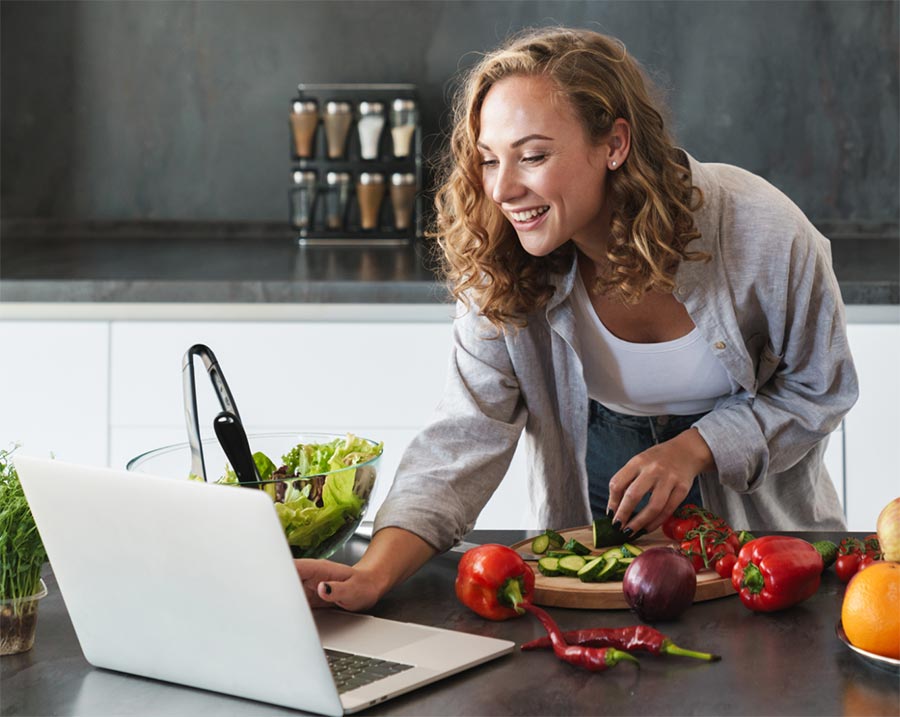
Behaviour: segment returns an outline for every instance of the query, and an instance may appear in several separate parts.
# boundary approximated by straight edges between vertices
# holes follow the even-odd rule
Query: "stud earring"
[[[611,167],[614,168],[617,166],[617,162],[616,161],[612,161],[611,163]]]

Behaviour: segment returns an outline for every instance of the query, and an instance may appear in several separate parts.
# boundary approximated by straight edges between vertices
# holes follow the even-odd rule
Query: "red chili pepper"
[[[624,660],[634,662],[639,668],[639,661],[627,652],[611,647],[598,648],[575,644],[568,644],[562,632],[556,623],[545,610],[529,603],[524,603],[523,607],[537,617],[542,623],[546,629],[555,654],[558,658],[573,665],[589,671],[604,671]]]
[[[460,560],[455,586],[458,600],[484,618],[494,620],[504,620],[524,614],[523,605],[529,601],[533,592],[535,579],[533,571],[515,550],[501,544],[485,544],[467,551]]]
[[[665,654],[682,656],[709,661],[716,661],[722,659],[718,655],[688,650],[677,646],[660,631],[645,625],[616,628],[600,628],[565,631],[561,634],[567,644],[591,647],[609,647],[625,650],[643,650],[655,655]],[[523,644],[521,650],[526,651],[552,647],[551,637],[542,637]]]
[[[742,547],[732,573],[732,584],[739,593],[742,603],[751,610],[765,612],[777,611],[794,605],[812,596],[819,587],[824,564],[821,556],[811,544],[801,539],[788,536],[767,536],[751,541]]]

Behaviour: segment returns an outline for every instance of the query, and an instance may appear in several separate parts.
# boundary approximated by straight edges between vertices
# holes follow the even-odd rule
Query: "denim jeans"
[[[591,511],[595,519],[605,515],[609,494],[609,482],[613,475],[621,469],[628,460],[654,445],[673,438],[688,428],[705,414],[657,416],[636,416],[617,413],[590,399],[586,462]],[[691,489],[682,504],[691,503],[701,506],[701,497],[698,482],[695,476]],[[634,512],[646,506],[650,495],[645,495]]]

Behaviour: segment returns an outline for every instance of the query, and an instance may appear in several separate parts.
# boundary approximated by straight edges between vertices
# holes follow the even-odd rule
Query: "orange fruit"
[[[900,659],[900,563],[884,561],[875,561],[855,575],[847,585],[842,606],[841,617],[844,630],[850,642],[861,649],[886,657]]]

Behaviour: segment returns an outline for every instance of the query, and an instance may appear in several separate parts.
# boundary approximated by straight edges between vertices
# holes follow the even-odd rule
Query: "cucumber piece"
[[[592,526],[594,547],[599,548],[620,545],[628,541],[628,537],[622,531],[613,528],[612,521],[610,518],[604,516],[594,520]]]
[[[557,532],[549,529],[548,528],[545,532],[550,542],[550,546],[555,549],[559,549],[563,547],[565,541],[564,537]]]
[[[628,567],[635,558],[631,557],[629,558],[625,558],[618,560],[614,568],[613,573],[616,579],[621,580],[624,576],[624,574]]]
[[[558,559],[558,569],[562,574],[570,576],[576,576],[578,572],[586,563],[585,559],[579,555],[569,555]]]
[[[548,550],[546,554],[548,557],[552,557],[561,558],[566,556],[576,554],[570,550]]]
[[[621,547],[623,553],[629,553],[624,557],[636,557],[642,553],[643,549],[628,543],[624,543]]]
[[[559,559],[551,557],[542,557],[538,562],[538,569],[541,574],[548,577],[554,577],[560,575],[559,564]]]
[[[838,546],[833,542],[826,540],[818,541],[812,543],[813,546],[822,557],[824,566],[823,571],[831,566],[836,560],[838,552]]]
[[[567,541],[563,547],[565,550],[569,550],[578,555],[584,556],[590,554],[591,552],[589,548],[577,540],[573,538]]]
[[[601,556],[605,558],[609,558],[620,559],[625,557],[622,550],[618,547],[613,547],[615,548],[610,548],[602,552]]]
[[[546,533],[535,537],[532,542],[531,547],[532,552],[537,555],[544,554],[548,549],[550,545],[550,540]]]
[[[613,579],[615,568],[618,562],[616,558],[612,557],[604,558],[604,565],[594,577],[594,582],[604,582]]]
[[[577,573],[577,577],[584,582],[591,582],[604,566],[606,561],[603,558],[598,556],[592,559],[589,559],[581,569]]]

